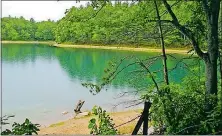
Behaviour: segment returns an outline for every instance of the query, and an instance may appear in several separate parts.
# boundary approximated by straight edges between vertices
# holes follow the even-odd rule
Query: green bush
[[[33,133],[35,134],[39,134],[36,132],[40,130],[39,129],[40,125],[39,124],[35,124],[31,123],[29,119],[26,119],[24,123],[20,124],[15,122],[14,123],[12,126],[12,130],[7,129],[4,131],[2,131],[1,135],[32,135]]]
[[[168,87],[163,86],[159,92],[148,91],[148,93],[142,95],[142,99],[147,99],[152,102],[152,106],[150,110],[151,114],[150,117],[156,130],[158,133],[173,134],[179,134],[183,135],[188,134],[215,134],[220,131],[220,127],[222,122],[221,113],[222,109],[219,106],[216,101],[216,96],[210,95],[205,94],[204,79],[199,80],[199,78],[192,76],[187,76],[184,80],[180,85],[173,84]],[[207,106],[206,102],[207,103],[213,105],[214,109],[206,113]]]
[[[96,124],[96,119],[94,118],[92,118],[89,122],[88,128],[90,129],[90,134],[101,135],[114,135],[118,134],[117,130],[114,127],[114,123],[112,123],[112,119],[107,115],[105,110],[101,110],[103,109],[100,107],[94,106],[92,110],[92,114],[96,115],[97,117],[98,115],[98,121],[99,125]]]

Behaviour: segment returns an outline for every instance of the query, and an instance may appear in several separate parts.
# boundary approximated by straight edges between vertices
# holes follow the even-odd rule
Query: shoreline
[[[2,43],[25,43],[42,44],[49,44],[49,46],[51,46],[59,48],[81,48],[98,49],[115,50],[131,51],[146,52],[162,52],[162,50],[161,48],[149,47],[141,47],[135,48],[137,47],[131,47],[115,45],[110,46],[110,45],[105,46],[103,45],[82,45],[64,44],[57,44],[53,41],[2,41]],[[171,48],[167,49],[166,47],[166,53],[184,54],[188,54],[189,49],[185,48]]]
[[[53,44],[56,42],[52,41],[1,41],[1,43],[9,43],[13,44],[13,43],[17,44],[22,43],[20,44],[26,43],[39,44]]]
[[[162,52],[162,49],[161,48],[147,47],[140,47],[136,48],[121,46],[104,46],[88,45],[78,45],[62,44],[56,44],[52,45],[52,46],[60,48],[87,48],[98,49],[115,50],[133,51],[144,52],[160,52],[158,53]],[[166,49],[166,53],[170,53],[183,54],[189,54],[186,52],[190,51],[187,49],[183,49],[169,48],[171,49]]]
[[[97,117],[93,115],[88,115],[86,116],[79,117],[77,118],[73,118],[60,122],[58,122],[42,128],[38,132],[39,135],[54,134],[90,134],[90,130],[88,128],[88,124],[90,119],[95,117],[96,119]],[[114,125],[117,126],[126,122],[140,115],[141,115],[142,110],[140,109],[136,109],[138,110],[132,110],[117,112],[111,112],[107,114],[114,120],[112,121],[116,124]],[[133,121],[117,128],[120,133],[123,134],[131,134],[139,118],[138,118]],[[82,125],[79,125],[80,124]]]

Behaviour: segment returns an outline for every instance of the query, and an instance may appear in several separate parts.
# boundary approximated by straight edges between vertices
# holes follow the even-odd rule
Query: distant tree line
[[[32,18],[29,20],[24,19],[22,16],[19,18],[8,16],[10,17],[6,17],[2,18],[2,35],[1,33],[2,40],[9,40],[16,41],[20,40],[24,41],[39,40],[44,41],[55,40],[54,35],[54,30],[56,26],[56,22],[49,20],[47,21],[37,22]]]
[[[141,3],[133,2],[129,3],[125,2],[117,2],[113,3],[109,2],[102,8],[100,12],[96,12],[99,11],[89,3],[85,6],[75,7],[70,8],[65,11],[65,15],[63,18],[56,22],[48,20],[49,21],[35,22],[34,19],[26,20],[22,17],[19,18],[7,17],[2,18],[2,40],[43,40],[41,41],[53,40],[59,43],[84,44],[122,44],[133,45],[137,46],[142,45],[156,46],[160,44],[158,31],[157,22],[150,22],[150,18],[155,20],[156,13],[152,6],[146,3],[140,2]],[[173,8],[178,15],[178,17],[182,23],[182,24],[189,25],[196,30],[204,31],[204,26],[192,26],[193,23],[192,21],[205,21],[199,14],[198,19],[194,19],[197,17],[191,10],[188,10],[191,6],[195,11],[198,6],[191,2],[186,4],[176,6]],[[165,39],[166,46],[180,46],[189,45],[189,42],[185,36],[177,30],[172,28],[173,26],[169,24],[165,24],[163,27],[163,32]],[[161,16],[161,19],[168,19],[169,15],[165,14],[165,8],[161,6],[159,8]],[[183,16],[178,14],[182,12],[186,12],[187,16]],[[200,41],[205,37],[199,37]]]
[[[159,36],[158,31],[157,22],[150,22],[149,19],[155,19],[156,13],[152,6],[144,2],[137,3],[135,2],[127,3],[129,2],[117,2],[113,3],[109,2],[100,10],[99,6],[97,9],[90,4],[88,4],[84,7],[73,7],[65,11],[66,15],[60,20],[59,20],[56,28],[55,35],[56,42],[61,43],[66,42],[76,44],[121,44],[134,45],[136,46],[141,45],[145,45],[154,46],[159,45]],[[185,36],[177,30],[171,28],[174,27],[170,24],[166,24],[163,28],[165,40],[167,46],[188,45],[189,43]],[[185,18],[181,16],[182,20],[181,20],[184,24],[190,22],[192,15],[192,11],[188,10],[187,11],[188,7],[195,7],[195,5],[191,3],[187,3],[189,4],[182,5],[178,8],[174,8],[180,12],[187,12],[188,16]],[[165,7],[160,7],[161,15],[165,12]],[[169,18],[169,16],[164,16],[165,19]]]

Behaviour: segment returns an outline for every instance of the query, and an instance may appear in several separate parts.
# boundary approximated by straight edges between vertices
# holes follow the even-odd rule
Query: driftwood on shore
[[[74,108],[74,112],[77,114],[82,112],[80,111],[85,101],[78,100],[80,101],[78,102],[75,109]]]

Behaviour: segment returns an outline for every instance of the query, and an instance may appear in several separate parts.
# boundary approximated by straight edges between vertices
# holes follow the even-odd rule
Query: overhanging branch
[[[171,23],[182,33],[190,40],[193,46],[195,51],[196,51],[197,55],[203,59],[205,59],[205,53],[203,53],[203,52],[200,48],[198,43],[194,37],[194,35],[191,30],[190,30],[184,26],[180,24],[176,16],[172,10],[170,5],[168,4],[166,0],[162,0],[165,7],[170,15],[172,19],[172,21],[170,20],[164,20],[162,21],[161,19],[161,22]]]

